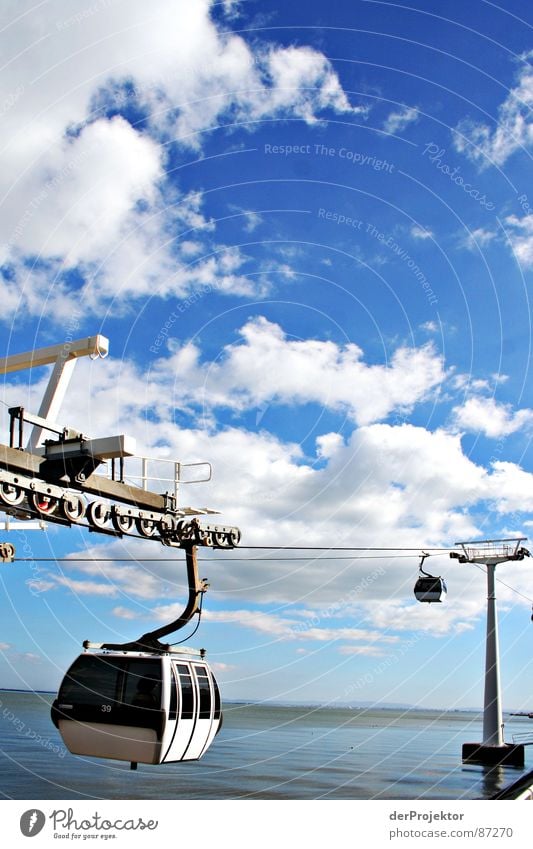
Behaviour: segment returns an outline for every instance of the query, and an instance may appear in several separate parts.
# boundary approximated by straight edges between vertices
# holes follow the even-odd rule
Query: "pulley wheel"
[[[74,494],[69,494],[60,501],[60,509],[66,519],[73,523],[81,522],[85,516],[85,506],[81,497]]]
[[[0,559],[4,562],[13,562],[14,557],[15,553],[15,548],[13,544],[6,542],[0,544]]]
[[[140,535],[144,537],[149,538],[153,537],[157,532],[157,525],[155,521],[151,519],[145,518],[137,518],[135,521],[136,527]]]
[[[225,548],[230,546],[228,535],[227,531],[216,531],[212,533],[214,545],[221,548]]]
[[[205,529],[198,525],[197,525],[194,530],[195,541],[200,545],[208,546],[212,544],[212,536],[210,531]]]
[[[123,533],[127,533],[131,532],[135,525],[135,520],[133,516],[123,514],[119,514],[112,510],[111,519],[113,526],[118,532]]]
[[[238,545],[241,539],[241,532],[239,528],[235,527],[232,528],[227,536],[228,541],[231,546],[234,546]]]
[[[102,502],[96,501],[90,503],[87,508],[87,518],[90,524],[98,528],[104,528],[109,518],[110,512],[108,506]]]
[[[176,524],[176,528],[175,530],[179,540],[182,541],[186,541],[191,540],[193,536],[193,532],[194,528],[191,521],[184,519],[180,519]]]
[[[28,501],[30,505],[35,511],[41,515],[51,515],[55,513],[58,507],[58,499],[47,495],[36,492],[31,492],[28,497]]]
[[[6,504],[11,505],[19,505],[24,500],[25,492],[21,487],[4,482],[0,482],[0,500]]]
[[[177,522],[174,516],[170,515],[163,515],[157,524],[159,532],[162,536],[167,536],[175,531],[177,526]]]

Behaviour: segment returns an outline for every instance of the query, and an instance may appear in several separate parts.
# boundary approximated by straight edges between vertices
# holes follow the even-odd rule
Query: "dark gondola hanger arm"
[[[419,565],[419,569],[420,573],[429,577],[431,577],[429,573],[425,572],[422,567],[424,563],[425,559],[426,559],[431,556],[428,552],[421,551],[421,559]]]
[[[188,624],[194,615],[200,612],[202,597],[209,587],[206,579],[201,579],[198,575],[197,546],[188,544],[185,548],[188,588],[188,601],[182,613],[173,621],[141,636],[138,640],[123,644],[105,643],[100,646],[104,649],[109,650],[152,652],[168,652],[172,646],[160,642],[160,638],[167,636],[179,630]],[[84,648],[90,648],[89,642],[85,641]]]

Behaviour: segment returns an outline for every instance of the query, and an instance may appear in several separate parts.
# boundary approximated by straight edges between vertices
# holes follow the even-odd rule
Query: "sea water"
[[[202,760],[158,766],[139,764],[137,772],[129,770],[129,763],[73,756],[67,751],[50,719],[51,694],[0,691],[0,792],[5,799],[333,799],[467,799],[489,798],[524,772],[513,767],[490,768],[461,762],[461,743],[481,741],[482,717],[474,712],[307,707],[266,704],[225,704],[223,728]],[[533,731],[533,720],[505,716],[505,735],[508,742],[516,734]],[[526,747],[526,770],[533,767],[533,752]]]

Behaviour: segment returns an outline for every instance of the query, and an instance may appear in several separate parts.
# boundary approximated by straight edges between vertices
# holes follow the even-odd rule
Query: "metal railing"
[[[514,744],[533,745],[533,732],[525,732],[523,733],[517,733],[512,735],[513,742]]]
[[[212,477],[212,465],[208,462],[183,463],[178,461],[163,458],[143,457],[127,457],[127,468],[124,472],[124,482],[138,486],[145,491],[149,489],[149,484],[155,484],[163,487],[164,491],[170,491],[175,498],[177,504],[180,486],[208,482]],[[108,474],[113,480],[115,473],[113,461],[108,461]],[[193,469],[199,470],[199,475],[194,474]],[[200,472],[201,468],[205,469],[204,474]]]

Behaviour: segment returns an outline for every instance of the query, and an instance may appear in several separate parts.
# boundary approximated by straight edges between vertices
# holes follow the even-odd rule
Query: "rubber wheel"
[[[61,500],[60,505],[60,509],[65,518],[69,521],[75,523],[82,521],[85,516],[85,506],[81,497],[74,494],[70,494]]]
[[[229,536],[227,532],[223,531],[215,531],[213,534],[213,541],[215,546],[222,548],[226,548],[230,546]]]
[[[157,532],[157,525],[155,521],[151,519],[137,518],[135,522],[137,529],[140,535],[146,538],[150,538],[154,536]]]
[[[15,485],[4,482],[0,482],[0,500],[4,503],[10,505],[19,505],[25,499],[25,493],[23,489]]]
[[[57,511],[58,505],[58,499],[50,496],[41,494],[36,492],[31,492],[28,498],[28,501],[30,505],[35,511],[41,515],[52,515]]]
[[[228,541],[231,546],[235,546],[238,545],[241,539],[241,532],[239,528],[232,528],[228,536]]]
[[[90,503],[87,508],[87,518],[90,524],[98,528],[104,528],[106,525],[109,518],[109,508],[102,502],[95,501]]]
[[[167,536],[175,532],[177,525],[176,521],[174,516],[169,515],[165,515],[157,522],[158,530],[161,536]]]
[[[117,514],[114,512],[112,512],[111,519],[113,526],[118,532],[127,534],[131,532],[135,525],[135,521],[134,517],[129,515]]]

